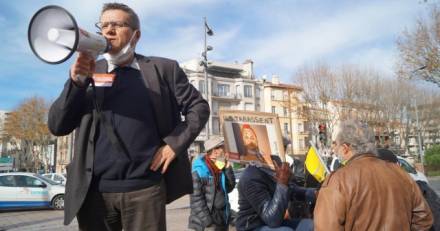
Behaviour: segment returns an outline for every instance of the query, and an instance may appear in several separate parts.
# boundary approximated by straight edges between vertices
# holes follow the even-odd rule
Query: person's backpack
[[[423,181],[416,181],[416,182],[421,190],[425,199],[430,207],[431,210],[433,215],[434,221],[433,225],[430,230],[433,231],[440,231],[440,199],[436,192],[425,182]]]

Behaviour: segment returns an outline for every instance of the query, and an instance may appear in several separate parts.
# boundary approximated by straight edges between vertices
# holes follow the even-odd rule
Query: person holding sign
[[[282,231],[305,230],[313,230],[313,221],[310,219],[285,219],[285,214],[292,197],[298,200],[314,200],[316,190],[303,188],[298,186],[293,182],[291,169],[287,163],[281,162],[278,156],[272,155],[272,160],[275,166],[274,170],[264,166],[248,166],[242,174],[238,185],[239,197],[239,210],[236,225],[237,231]]]

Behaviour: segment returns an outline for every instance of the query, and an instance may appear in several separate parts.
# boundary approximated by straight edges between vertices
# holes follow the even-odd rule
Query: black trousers
[[[143,189],[135,191],[123,193],[111,193],[89,192],[77,216],[79,230],[84,231],[121,231],[119,230],[130,231],[144,230],[153,231],[166,231],[166,216],[165,212],[166,198],[166,187],[163,179],[160,184]]]

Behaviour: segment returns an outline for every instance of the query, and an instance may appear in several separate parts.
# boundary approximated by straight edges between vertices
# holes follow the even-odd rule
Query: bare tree
[[[437,4],[431,4],[429,17],[425,18],[421,17],[416,21],[415,29],[411,30],[405,29],[397,41],[397,46],[399,50],[399,57],[400,59],[397,65],[397,75],[404,78],[419,78],[435,84],[440,87],[440,11]]]
[[[352,65],[343,65],[337,68],[331,68],[327,65],[320,64],[301,68],[294,77],[304,89],[304,99],[309,108],[306,115],[313,128],[317,128],[318,124],[326,124],[328,128],[327,134],[331,134],[335,121],[348,117],[354,117],[367,123],[375,129],[379,145],[387,145],[396,141],[393,146],[400,152],[404,152],[403,146],[409,151],[408,147],[410,135],[414,134],[415,119],[414,112],[414,101],[427,105],[433,105],[436,91],[429,91],[424,87],[407,80],[388,77],[373,69],[363,68]],[[426,118],[429,110],[431,116],[436,115],[436,111],[427,106],[422,118]],[[424,131],[434,132],[432,128],[422,124],[427,127]]]
[[[332,127],[332,122],[335,115],[327,110],[327,106],[329,102],[337,97],[337,94],[335,76],[333,72],[327,64],[323,63],[319,63],[312,66],[305,66],[299,69],[295,76],[300,85],[303,87],[303,96],[305,104],[301,113],[308,118],[309,124],[308,126],[311,130],[311,134],[317,137],[318,133],[318,127],[321,123],[327,126],[327,133],[331,135]]]
[[[48,130],[47,121],[48,105],[43,98],[33,97],[23,101],[16,110],[12,111],[8,116],[5,125],[5,132],[11,139],[13,144],[17,149],[16,158],[18,158],[21,164],[20,168],[33,171],[37,171],[42,164],[47,164],[47,157],[43,156],[46,154],[47,148],[52,138]]]

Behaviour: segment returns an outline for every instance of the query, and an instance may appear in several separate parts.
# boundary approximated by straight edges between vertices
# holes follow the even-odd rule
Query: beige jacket
[[[395,231],[415,230],[419,231],[428,230],[431,226],[433,222],[433,217],[430,209],[415,181],[403,170],[398,165],[380,160],[373,155],[367,154],[363,155],[356,155],[350,159],[346,166],[336,171],[327,177],[322,186],[319,192],[314,212],[314,223],[316,231],[325,230],[335,231],[338,230],[378,230]]]

